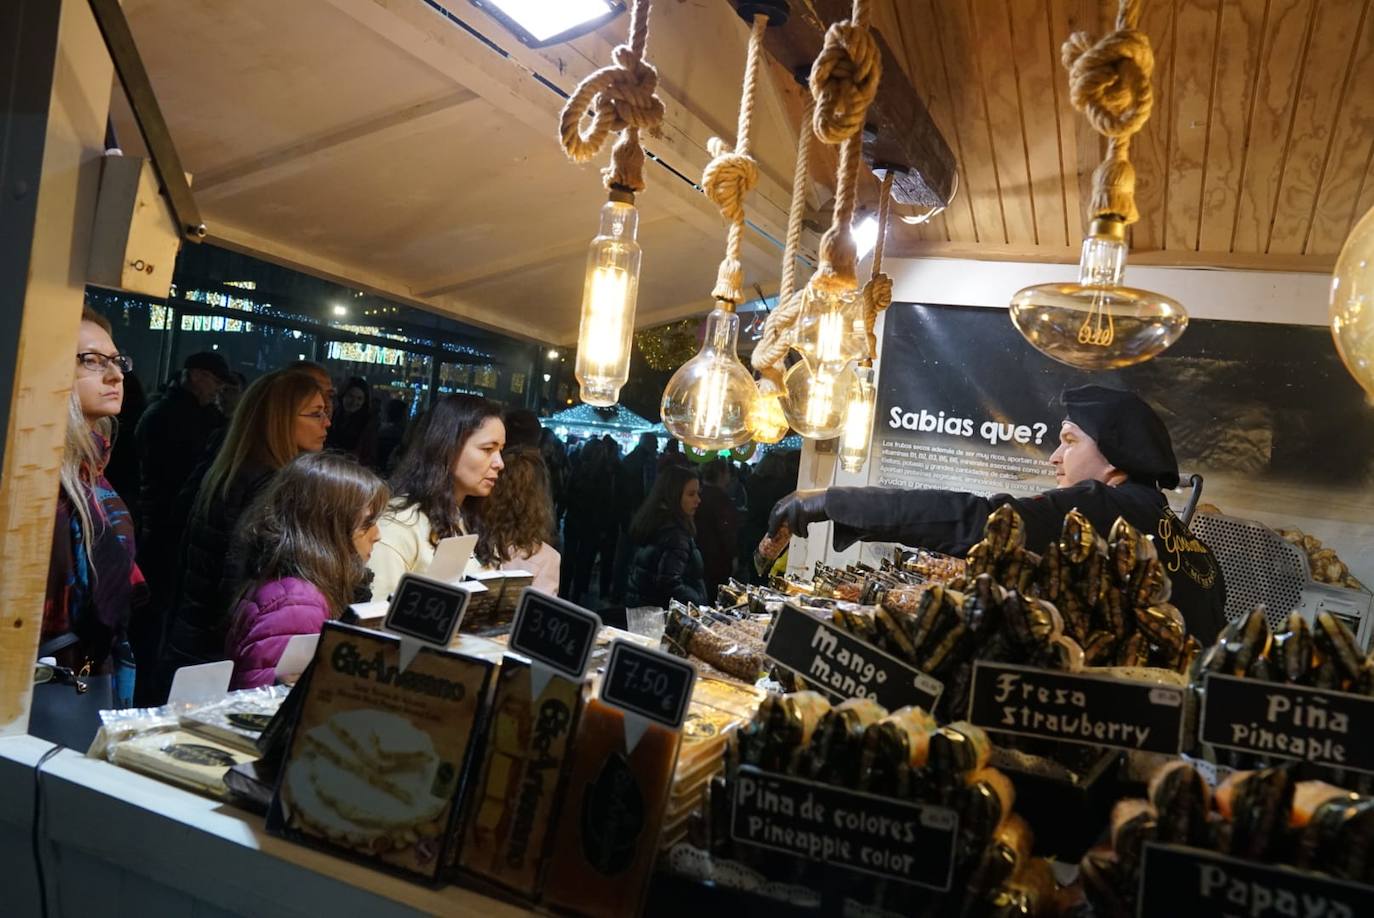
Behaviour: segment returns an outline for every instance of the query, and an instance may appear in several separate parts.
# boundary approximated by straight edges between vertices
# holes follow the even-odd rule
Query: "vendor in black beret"
[[[1153,409],[1134,393],[1092,385],[1066,390],[1061,397],[1067,415],[1061,424],[1060,443],[1051,458],[1059,488],[1026,499],[1000,493],[987,498],[955,491],[841,487],[794,492],[776,503],[770,516],[770,534],[786,523],[794,534],[805,535],[810,522],[833,521],[835,549],[842,550],[858,540],[894,542],[962,556],[982,536],[989,512],[1002,505],[1011,504],[1026,522],[1026,547],[1038,553],[1059,536],[1065,514],[1076,507],[1105,536],[1119,516],[1151,537],[1173,583],[1171,601],[1181,610],[1190,633],[1205,645],[1212,643],[1224,624],[1225,589],[1220,567],[1210,549],[1192,534],[1170,508],[1160,488],[1177,488],[1180,476],[1167,429]]]

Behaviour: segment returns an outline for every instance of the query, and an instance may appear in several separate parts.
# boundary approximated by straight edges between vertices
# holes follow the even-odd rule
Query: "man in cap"
[[[804,535],[810,522],[833,521],[835,549],[842,550],[859,540],[892,542],[960,555],[981,538],[990,511],[1009,503],[1026,522],[1026,547],[1038,553],[1059,536],[1065,515],[1075,507],[1105,536],[1119,516],[1151,537],[1173,583],[1172,602],[1181,610],[1189,631],[1205,645],[1212,642],[1224,624],[1225,589],[1221,569],[1210,549],[1193,535],[1169,507],[1161,488],[1176,488],[1180,480],[1168,430],[1151,407],[1133,393],[1092,385],[1066,390],[1061,398],[1067,413],[1060,430],[1060,444],[1050,458],[1059,488],[1026,499],[1000,493],[987,498],[955,491],[878,488],[836,488],[794,492],[776,503],[770,517],[769,532],[776,532],[785,522],[794,534]]]

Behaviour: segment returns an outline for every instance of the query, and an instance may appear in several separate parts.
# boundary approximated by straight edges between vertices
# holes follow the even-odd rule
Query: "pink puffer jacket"
[[[227,637],[226,652],[235,665],[230,688],[239,689],[270,685],[274,682],[276,665],[291,637],[300,634],[318,634],[331,615],[326,598],[313,584],[298,578],[288,577],[259,584],[237,603]]]

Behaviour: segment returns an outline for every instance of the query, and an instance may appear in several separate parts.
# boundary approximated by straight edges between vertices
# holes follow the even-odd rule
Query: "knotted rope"
[[[766,320],[761,338],[751,355],[751,366],[764,377],[759,389],[767,395],[782,391],[783,363],[788,351],[791,330],[800,313],[801,297],[796,294],[796,265],[802,233],[806,183],[809,176],[810,151],[814,134],[812,120],[814,101],[809,94],[805,98],[798,141],[778,302]]]
[[[877,222],[877,233],[869,279],[862,290],[864,305],[864,324],[867,341],[867,353],[869,362],[876,355],[877,343],[875,328],[877,316],[892,303],[893,283],[890,277],[882,272],[882,261],[884,253],[886,233],[891,204],[891,189],[894,172],[889,168],[885,173],[881,185]]]
[[[725,256],[719,265],[717,279],[712,294],[715,299],[736,305],[743,300],[743,271],[741,255],[745,226],[744,197],[756,186],[759,176],[757,163],[751,153],[751,130],[759,67],[762,54],[762,37],[770,19],[766,14],[755,14],[749,39],[741,102],[737,123],[736,144],[733,150],[722,138],[712,137],[708,142],[708,150],[713,157],[704,170],[702,183],[705,194],[718,208],[729,224]]]
[[[862,155],[862,129],[867,110],[876,94],[881,74],[881,58],[876,41],[868,30],[869,0],[854,0],[850,19],[832,24],[827,31],[824,46],[811,70],[810,86],[816,105],[813,119],[815,132],[823,142],[840,145],[836,193],[831,224],[821,239],[818,268],[809,283],[820,287],[851,289],[856,285],[857,253],[850,227],[857,201],[858,172]]]
[[[1148,36],[1137,29],[1142,0],[1120,0],[1114,31],[1096,41],[1084,32],[1073,33],[1061,48],[1061,60],[1069,75],[1071,101],[1088,119],[1096,131],[1108,139],[1107,156],[1094,172],[1091,210],[1094,217],[1113,215],[1129,225],[1140,218],[1134,201],[1135,171],[1129,159],[1130,141],[1150,117],[1153,101],[1151,77],[1155,61]]]
[[[567,157],[578,163],[585,163],[598,154],[610,133],[619,132],[620,136],[612,150],[611,164],[602,171],[603,181],[607,189],[617,188],[637,193],[645,188],[643,176],[644,152],[639,139],[641,129],[657,137],[664,114],[664,105],[656,95],[657,71],[643,59],[647,37],[650,0],[635,0],[631,11],[629,43],[617,46],[612,53],[613,64],[596,70],[581,81],[566,102],[560,115],[560,140]],[[582,127],[583,117],[590,113],[592,121],[584,133]]]

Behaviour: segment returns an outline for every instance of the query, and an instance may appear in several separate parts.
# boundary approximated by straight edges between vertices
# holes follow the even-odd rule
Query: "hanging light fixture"
[[[644,189],[643,171],[644,153],[639,141],[640,130],[655,131],[661,123],[665,108],[655,93],[657,73],[643,58],[648,28],[649,0],[635,0],[631,13],[629,42],[613,51],[615,63],[589,74],[568,98],[560,117],[560,141],[568,157],[581,164],[598,154],[610,133],[618,133],[610,165],[602,173],[610,198],[602,208],[598,233],[591,243],[586,267],[575,372],[582,400],[596,406],[612,406],[618,401],[620,389],[628,379],[641,255],[636,239],[638,216],[633,196]],[[591,114],[591,123],[584,133],[582,126],[583,116]]]
[[[876,404],[875,372],[871,363],[866,361],[855,365],[850,374],[850,382],[840,447],[840,465],[845,472],[859,473],[867,461]]]
[[[758,393],[751,407],[748,421],[755,443],[777,443],[785,437],[790,427],[782,405],[781,392],[772,381],[765,377],[758,381]]]
[[[755,0],[741,5],[740,12],[751,26],[734,150],[719,138],[711,138],[708,145],[713,157],[703,175],[702,188],[729,222],[725,253],[712,294],[716,303],[706,322],[702,347],[698,354],[677,370],[666,386],[661,405],[662,422],[670,433],[687,444],[705,450],[734,448],[752,440],[751,418],[762,416],[755,406],[759,393],[752,375],[741,363],[737,351],[739,320],[734,310],[743,299],[741,254],[745,222],[744,198],[758,182],[758,167],[750,152],[752,112],[761,56],[763,31],[770,25],[781,25],[786,19],[787,5],[779,0]]]
[[[803,358],[789,367],[784,376],[785,397],[781,403],[787,421],[798,434],[809,439],[829,439],[839,435],[844,423],[846,401],[849,389],[847,368],[843,368],[841,373],[831,373],[824,369],[816,370]]]
[[[586,268],[575,372],[583,402],[598,406],[613,406],[618,400],[620,389],[628,380],[641,252],[635,238],[638,220],[632,192],[614,188],[600,215],[600,227],[590,246]]]
[[[1130,141],[1148,120],[1152,106],[1151,74],[1155,63],[1148,37],[1136,28],[1141,0],[1120,0],[1115,31],[1096,42],[1084,33],[1073,33],[1063,46],[1062,58],[1068,70],[1072,103],[1108,141],[1106,157],[1093,173],[1092,223],[1082,246],[1079,282],[1039,285],[1016,292],[1009,308],[1013,324],[1032,346],[1053,359],[1081,369],[1096,370],[1128,366],[1153,359],[1173,344],[1187,328],[1188,314],[1182,305],[1167,296],[1123,285],[1127,254],[1126,227],[1139,218],[1134,199],[1135,174],[1129,158]]]
[[[1338,353],[1349,371],[1374,401],[1374,209],[1370,209],[1356,224],[1341,250],[1332,279],[1329,318],[1333,337]]]

